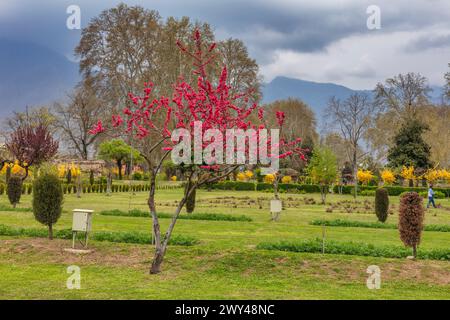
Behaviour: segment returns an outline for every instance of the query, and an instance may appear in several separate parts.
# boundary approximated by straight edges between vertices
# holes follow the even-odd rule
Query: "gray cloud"
[[[425,29],[430,34],[434,34],[435,29],[450,31],[450,0],[419,0],[412,2],[408,0],[378,0],[375,4],[380,6],[382,30],[370,31],[366,28],[366,8],[375,2],[371,0],[263,0],[234,0],[224,1],[202,0],[131,0],[127,1],[111,0],[94,1],[90,0],[42,0],[38,2],[34,0],[17,0],[13,5],[0,5],[0,38],[4,37],[33,42],[46,46],[69,57],[80,36],[80,31],[68,30],[65,26],[67,5],[78,4],[82,9],[82,26],[86,26],[91,18],[97,15],[103,10],[123,2],[132,5],[140,5],[146,8],[158,10],[164,19],[169,16],[188,16],[212,24],[219,38],[233,37],[244,40],[252,56],[257,59],[263,70],[274,70],[268,76],[275,76],[280,69],[271,65],[278,61],[280,53],[317,54],[326,55],[332,45],[349,38],[364,39],[376,33],[388,36],[397,32],[405,32],[413,34]],[[326,77],[328,73],[331,78],[351,79],[376,77],[375,70],[380,74],[384,74],[382,65],[376,65],[377,58],[374,65],[362,64],[337,76],[338,67],[330,67],[322,73]],[[410,50],[421,51],[431,48],[447,48],[450,38],[449,32],[431,37],[420,35],[412,38],[405,48]],[[336,55],[330,54],[329,59],[336,59]],[[358,48],[358,43],[354,43],[352,47]],[[317,65],[319,71],[324,65]]]
[[[450,48],[450,33],[444,34],[439,35],[433,34],[429,34],[421,36],[411,41],[406,45],[404,49],[409,52],[419,51],[433,49]]]

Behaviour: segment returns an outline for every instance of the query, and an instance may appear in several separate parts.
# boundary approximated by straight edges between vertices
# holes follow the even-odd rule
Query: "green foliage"
[[[443,192],[439,191],[434,191],[434,199],[445,199],[446,196]],[[428,198],[428,191],[423,191],[419,192],[419,194],[422,198]]]
[[[409,254],[409,250],[403,247],[395,246],[376,246],[371,244],[356,242],[325,241],[325,254],[335,254],[350,255],[395,258],[406,258]],[[284,241],[272,243],[266,242],[258,244],[257,249],[286,251],[295,252],[322,253],[322,239],[310,239],[296,242],[290,242]],[[435,249],[433,250],[423,250],[419,255],[420,258],[434,260],[450,260],[450,249]]]
[[[7,192],[8,198],[10,202],[13,206],[15,209],[16,205],[20,202],[20,200],[22,193],[22,178],[21,178],[17,176],[11,176],[8,181],[7,188]]]
[[[137,180],[139,181],[143,179],[143,174],[140,172],[135,172],[132,174],[132,178],[133,180]]]
[[[422,136],[425,131],[429,128],[417,120],[410,120],[403,125],[398,133],[394,138],[394,146],[388,150],[387,158],[389,162],[390,167],[414,166],[416,168],[429,168],[432,164],[430,160],[430,147],[424,140]]]
[[[153,243],[150,234],[139,232],[114,232],[101,231],[97,232],[90,233],[90,239],[97,241],[104,241],[122,243],[149,244]],[[34,228],[16,228],[0,224],[0,235],[5,236],[45,237],[47,237],[48,232],[44,229]],[[169,245],[190,246],[197,244],[199,241],[193,237],[175,234],[170,237]],[[54,238],[65,239],[72,239],[72,231],[69,229],[55,231]]]
[[[308,166],[307,171],[314,183],[322,185],[329,185],[333,183],[336,179],[337,175],[337,165],[336,156],[330,148],[320,146],[322,147],[316,147],[313,151],[313,153]]]
[[[378,188],[375,193],[375,212],[377,217],[379,221],[384,223],[387,220],[389,208],[389,199],[388,192],[386,189],[382,188]]]
[[[212,213],[194,213],[196,214],[185,215],[181,214],[178,219],[191,220],[201,220],[224,221],[245,221],[249,222],[253,220],[245,215],[240,215],[240,216],[224,214]],[[115,216],[138,217],[150,217],[150,212],[137,209],[133,209],[127,212],[121,210],[115,209],[113,210],[107,210],[99,212],[101,215],[110,216]],[[165,219],[171,219],[174,215],[167,213],[158,213],[158,218]]]
[[[398,229],[398,226],[395,224],[390,224],[378,222],[367,222],[337,219],[333,220],[315,219],[308,224],[313,225],[321,226],[342,227],[365,228],[386,229]],[[424,231],[443,232],[450,232],[450,225],[434,225],[430,224],[424,226]]]
[[[269,183],[259,183],[234,181],[223,181],[210,186],[211,189],[222,190],[245,191],[273,191],[273,184]],[[292,184],[286,184],[280,183],[278,186],[280,192],[301,193],[320,193],[320,185],[305,185],[290,183]]]
[[[360,195],[365,196],[374,196],[376,195],[376,191],[374,190],[362,190],[360,193]]]
[[[100,144],[99,151],[99,158],[108,161],[115,161],[117,165],[119,172],[119,179],[123,178],[122,177],[122,166],[125,161],[130,161],[132,156],[134,162],[143,161],[139,151],[135,149],[120,139],[111,139],[113,140],[106,141]]]
[[[410,188],[412,187],[394,186],[384,186],[383,188],[387,190],[390,196],[400,196],[402,193],[414,191],[415,192],[425,192],[428,190],[423,187],[416,187]],[[342,194],[353,194],[353,186],[347,185],[343,186],[334,186],[333,191],[334,193],[338,193],[338,187],[342,188]],[[450,197],[450,188],[434,188],[434,192],[439,192],[443,194],[447,197]],[[362,193],[364,191],[374,191],[378,188],[374,186],[358,186],[358,190]],[[371,194],[366,194],[369,195]]]
[[[49,238],[52,239],[52,227],[58,220],[61,215],[62,211],[63,194],[59,178],[55,175],[45,173],[36,178],[33,185],[34,187],[33,199],[32,203],[34,216],[37,221],[49,227]]]

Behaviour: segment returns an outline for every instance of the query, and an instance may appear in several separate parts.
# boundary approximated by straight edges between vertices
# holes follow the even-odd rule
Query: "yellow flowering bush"
[[[385,185],[390,185],[394,183],[396,179],[394,174],[391,170],[387,169],[384,169],[381,173],[381,177]]]
[[[254,175],[252,171],[248,170],[247,169],[244,173],[247,179],[248,180],[252,179]]]
[[[264,176],[264,182],[267,183],[273,183],[275,180],[275,175],[273,174],[268,174]]]
[[[57,168],[58,172],[59,179],[60,178],[64,178],[66,174],[66,168],[65,164],[59,164]]]
[[[290,176],[283,176],[281,182],[284,183],[291,183],[292,181],[292,177]]]
[[[177,180],[177,176],[173,175],[175,176],[173,176],[169,179],[174,182],[178,181]]]
[[[367,184],[374,179],[375,176],[374,176],[370,170],[358,170],[357,175],[358,181],[359,181],[364,184]]]
[[[236,179],[239,181],[246,181],[246,177],[245,173],[240,172],[236,175]]]
[[[402,171],[400,175],[405,179],[410,180],[415,180],[417,178],[414,174],[414,166],[412,166],[406,167],[408,166],[403,166],[402,169]]]

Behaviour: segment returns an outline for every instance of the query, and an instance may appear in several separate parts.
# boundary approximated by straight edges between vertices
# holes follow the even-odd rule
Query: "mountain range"
[[[57,99],[63,99],[79,80],[78,64],[70,61],[64,56],[45,47],[29,43],[23,43],[5,39],[0,39],[0,117],[9,116],[13,110],[21,111],[25,110],[26,106],[36,106],[50,104]],[[269,103],[277,100],[291,97],[301,99],[315,111],[316,117],[320,119],[330,97],[335,96],[343,100],[355,92],[364,92],[372,95],[372,90],[354,90],[344,86],[332,83],[321,83],[279,76],[275,78],[270,82],[263,85],[263,103]],[[443,88],[433,87],[432,99],[438,102]]]

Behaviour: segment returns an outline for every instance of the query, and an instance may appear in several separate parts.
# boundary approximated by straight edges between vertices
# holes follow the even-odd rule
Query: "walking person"
[[[432,188],[434,186],[430,184],[428,191],[428,200],[427,207],[428,209],[431,203],[435,209],[436,207],[434,200],[434,192]]]

